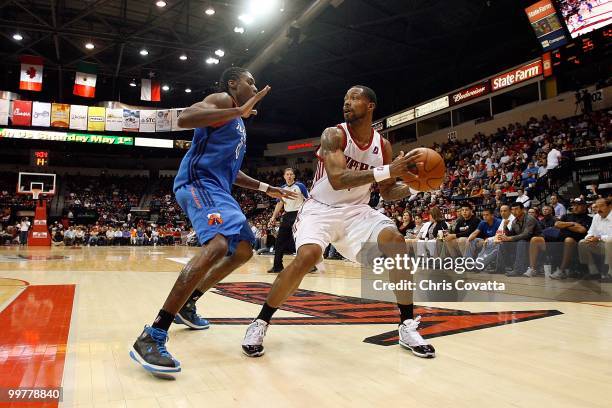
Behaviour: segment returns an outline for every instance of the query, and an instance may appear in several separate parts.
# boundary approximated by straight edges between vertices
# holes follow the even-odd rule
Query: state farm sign
[[[489,92],[489,82],[482,82],[471,87],[464,89],[449,96],[450,101],[449,101],[451,105],[456,105],[475,98],[485,95]]]
[[[540,59],[536,61],[498,76],[491,79],[491,89],[494,91],[519,83],[543,74],[542,63]]]

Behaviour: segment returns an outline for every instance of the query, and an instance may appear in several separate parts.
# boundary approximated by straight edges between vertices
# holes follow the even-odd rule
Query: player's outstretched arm
[[[385,201],[392,201],[399,200],[412,194],[411,193],[409,186],[403,182],[399,182],[394,178],[389,178],[378,183],[381,196]],[[384,165],[393,163],[392,159],[393,153],[391,144],[385,138],[384,142],[383,155],[383,161]],[[405,156],[402,151],[395,160],[402,160]]]
[[[385,164],[382,168],[355,171],[346,168],[346,159],[344,155],[344,137],[341,129],[329,127],[323,132],[321,140],[321,154],[329,181],[334,190],[340,190],[352,188],[388,179],[394,182],[397,177],[413,175],[408,171],[408,166],[417,161],[420,155],[416,153],[407,155],[403,155],[396,160],[389,164]]]
[[[253,110],[255,106],[269,91],[271,87],[267,86],[256,94],[240,107],[234,107],[233,101],[230,95],[226,93],[217,93],[209,95],[203,100],[182,111],[178,119],[178,126],[184,128],[198,128],[210,126],[218,126],[228,121],[238,117],[248,117],[258,112]]]
[[[270,186],[266,183],[261,182],[247,175],[243,172],[239,171],[233,185],[252,190],[258,190],[264,192],[271,197],[276,198],[281,198],[294,199],[298,197],[297,193],[292,191],[283,189],[276,187]]]

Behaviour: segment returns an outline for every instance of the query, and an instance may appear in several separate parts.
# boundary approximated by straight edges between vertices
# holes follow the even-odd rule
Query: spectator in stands
[[[115,229],[114,231],[113,227],[108,227],[108,228],[105,233],[106,239],[106,245],[110,246],[115,245],[119,245],[119,242],[116,242],[115,239]]]
[[[431,208],[429,215],[431,220],[424,224],[421,230],[417,235],[416,247],[414,252],[419,256],[427,253],[431,256],[437,256],[439,251],[438,246],[438,238],[442,238],[448,233],[448,225],[445,221],[442,213],[438,207],[435,206]]]
[[[74,245],[75,239],[75,233],[74,229],[71,225],[64,233],[64,243],[66,246],[70,246]]]
[[[114,245],[120,245],[118,246],[124,245],[123,238],[123,232],[120,230],[122,229],[118,227],[114,230],[113,241]]]
[[[154,247],[156,247],[159,242],[159,231],[156,229],[158,228],[153,228],[151,232],[151,241]]]
[[[559,202],[559,198],[557,194],[553,194],[550,198],[550,206],[554,209],[554,213],[556,218],[560,218],[565,215],[567,211],[565,207],[562,203]]]
[[[79,225],[74,231],[75,238],[74,241],[75,246],[79,246],[84,244],[85,233],[81,227]]]
[[[511,213],[510,206],[504,204],[499,208],[500,214],[501,222],[495,234],[495,237],[488,238],[484,240],[482,249],[478,255],[485,267],[488,268],[491,264],[493,262],[497,260],[499,252],[502,242],[499,238],[500,235],[504,235],[505,228],[511,228],[511,225],[514,219],[514,215]],[[495,265],[494,271],[500,272],[501,268],[497,268],[497,265]]]
[[[88,246],[96,246],[98,243],[98,236],[99,232],[97,227],[95,226],[91,229],[90,234],[89,240],[88,242]]]
[[[558,167],[562,158],[562,156],[561,152],[554,147],[552,147],[548,153],[547,156],[547,165],[546,167],[548,171],[552,170]]]
[[[507,272],[505,276],[519,276],[527,273],[527,266],[529,243],[532,237],[541,235],[540,227],[536,219],[527,214],[521,203],[516,202],[511,205],[511,210],[515,218],[510,227],[504,227],[504,235],[500,235],[499,239],[502,243],[500,257],[502,262],[498,262],[498,267],[505,267],[512,260],[514,261],[511,271]]]
[[[598,187],[597,183],[592,183],[587,190],[585,197],[587,203],[594,203],[600,196],[598,191]]]
[[[135,245],[137,244],[138,232],[136,228],[132,227],[129,232],[130,234],[130,239],[129,244],[131,245]]]
[[[122,234],[121,245],[128,245],[131,243],[132,235],[132,231],[126,226],[124,226],[121,230]]]
[[[527,194],[526,195],[525,189],[522,188],[517,190],[518,195],[515,201],[522,204],[524,208],[528,209],[531,205],[531,200]]]
[[[144,239],[145,241],[144,232],[141,227],[137,228],[137,245],[140,246],[144,245]]]
[[[595,203],[597,208],[597,212],[594,216],[590,227],[584,239],[579,242],[579,249],[580,261],[584,264],[588,265],[589,273],[589,278],[600,278],[602,282],[612,282],[612,198],[598,198]]]
[[[466,202],[461,205],[461,216],[457,221],[455,225],[454,233],[447,234],[444,238],[445,244],[450,256],[455,257],[462,256],[465,252],[468,242],[468,238],[478,227],[481,220],[473,214],[473,210],[471,204]]]
[[[477,229],[472,232],[467,239],[468,245],[465,254],[465,258],[473,258],[475,254],[479,253],[485,241],[489,238],[495,237],[497,230],[498,230],[502,220],[494,216],[493,211],[489,208],[485,208],[482,212],[483,220],[478,225]]]
[[[24,217],[21,221],[18,228],[19,228],[19,245],[22,246],[26,246],[28,242],[28,232],[31,224],[28,218]]]
[[[52,246],[61,246],[65,245],[64,242],[64,237],[61,230],[58,228],[56,228],[52,230]]]
[[[570,276],[569,268],[574,255],[577,243],[585,237],[591,225],[592,220],[587,213],[587,203],[583,200],[578,198],[572,201],[572,212],[563,216],[560,220],[555,223],[555,228],[559,229],[559,237],[558,242],[563,242],[563,255],[561,263],[554,273],[550,274],[552,279],[564,279]]]
[[[399,232],[405,237],[408,230],[413,230],[415,227],[415,223],[410,212],[406,211],[402,214],[402,219],[400,224],[399,222],[398,228]]]
[[[528,166],[522,174],[521,179],[522,177],[522,186],[523,188],[527,188],[536,183],[539,170],[537,166],[536,167],[533,161],[529,162]]]
[[[547,228],[555,227],[554,226],[554,225],[557,219],[554,215],[554,211],[552,207],[549,205],[544,205],[542,208],[542,216],[540,220],[539,220],[542,231],[543,231]]]

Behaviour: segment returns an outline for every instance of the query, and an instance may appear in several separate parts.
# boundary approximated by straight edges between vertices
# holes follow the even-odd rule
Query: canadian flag
[[[84,97],[89,98],[95,97],[96,81],[97,77],[96,72],[96,65],[82,63],[78,66],[75,78],[75,83],[73,89],[73,94]]]
[[[149,79],[141,79],[141,100],[148,101],[152,101],[159,102],[161,98],[161,92],[160,83],[156,81]]]
[[[26,55],[20,57],[21,63],[20,88],[21,90],[38,91],[42,91],[43,71],[43,57],[30,56]]]

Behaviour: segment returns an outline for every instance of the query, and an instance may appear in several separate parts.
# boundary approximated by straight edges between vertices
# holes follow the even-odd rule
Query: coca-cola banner
[[[470,87],[449,95],[449,102],[451,106],[463,103],[469,100],[488,94],[490,91],[490,89],[488,81],[485,81]]]
[[[544,74],[541,59],[538,60],[502,74],[491,79],[491,90],[496,91]]]
[[[32,101],[26,101],[17,100],[13,101],[12,122],[13,126],[30,126],[31,122],[32,105]]]

